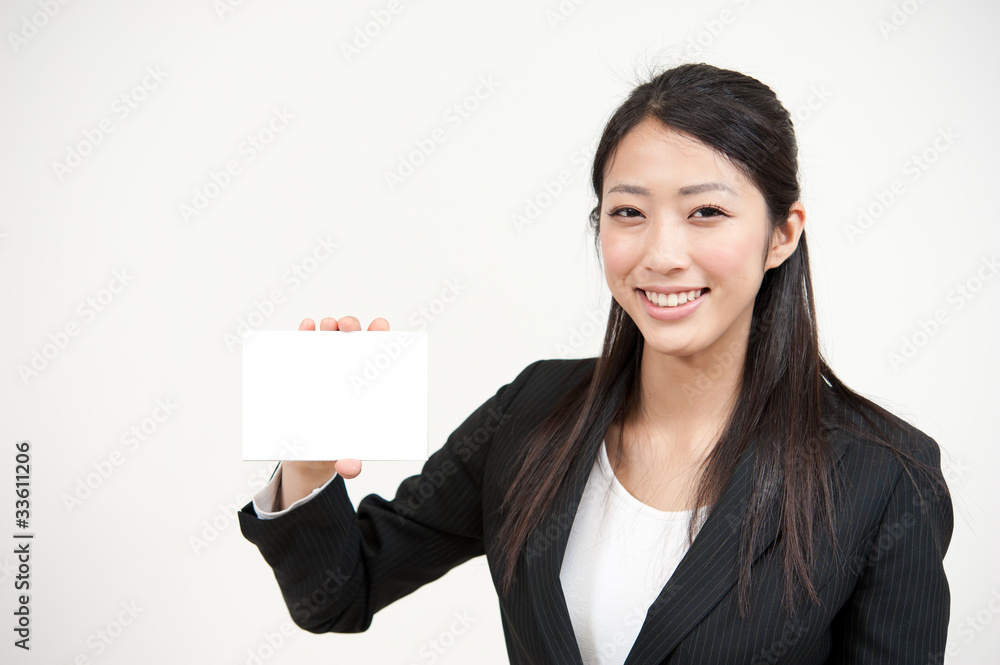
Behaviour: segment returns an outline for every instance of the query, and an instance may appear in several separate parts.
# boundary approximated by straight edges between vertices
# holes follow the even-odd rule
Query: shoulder
[[[510,424],[530,428],[556,410],[560,402],[576,389],[587,387],[596,365],[596,358],[584,358],[580,359],[543,359],[535,361],[526,366],[507,384],[500,388],[497,394],[499,400],[498,407],[503,413],[514,417],[510,419]]]
[[[549,405],[572,388],[588,382],[596,365],[596,358],[583,358],[579,359],[542,359],[533,362],[520,371],[512,381],[501,388],[501,392],[507,393],[504,399],[505,403],[527,403],[536,404],[540,402]]]
[[[893,450],[915,458],[920,462],[939,467],[941,458],[940,446],[932,437],[911,423],[868,399],[854,393],[848,398],[837,394],[831,387],[825,386],[826,407],[824,411],[824,420],[827,431],[831,433],[834,452],[846,455],[855,460],[861,459],[870,464],[883,464],[890,475],[897,476],[904,471]]]
[[[515,379],[513,383],[537,385],[555,385],[576,384],[591,377],[596,366],[597,357],[568,359],[541,359],[533,362],[524,368]]]
[[[934,438],[904,419],[864,398],[845,399],[828,388],[829,406],[824,417],[831,440],[831,448],[836,485],[848,505],[853,520],[872,528],[880,523],[890,503],[920,505],[928,498],[936,508],[935,520],[943,525],[950,520],[951,500],[941,465],[941,448]]]

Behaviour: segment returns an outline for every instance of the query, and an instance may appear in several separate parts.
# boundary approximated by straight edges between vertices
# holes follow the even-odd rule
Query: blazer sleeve
[[[900,470],[870,550],[863,555],[861,574],[851,596],[835,617],[833,627],[832,663],[848,665],[895,663],[941,662],[945,651],[950,611],[950,591],[943,564],[953,531],[953,508],[950,495],[934,488],[913,471],[913,481],[905,471]],[[914,453],[917,458],[934,466],[940,475],[940,449],[935,441],[925,435]],[[924,501],[917,495],[917,482]]]
[[[250,501],[238,513],[242,535],[257,546],[273,572],[294,623],[308,631],[349,633],[367,631],[376,612],[473,557],[484,554],[481,483],[488,450],[514,397],[528,381],[539,360],[529,366],[474,411],[425,462],[420,473],[402,481],[392,501],[371,493],[360,501],[356,512],[347,494],[344,479],[338,475],[310,500],[273,520],[258,519]]]

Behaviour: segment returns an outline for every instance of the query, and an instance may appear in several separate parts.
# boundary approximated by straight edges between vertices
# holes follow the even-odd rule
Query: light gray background
[[[495,592],[482,557],[381,611],[366,634],[316,636],[293,628],[269,567],[239,532],[234,512],[267,478],[274,464],[241,462],[238,324],[278,290],[282,301],[255,320],[257,329],[291,330],[306,316],[387,317],[393,329],[429,331],[431,447],[436,449],[470,412],[534,359],[596,355],[610,298],[585,228],[593,198],[586,179],[593,145],[613,108],[648,70],[699,59],[743,71],[770,84],[795,116],[823,352],[848,384],[909,420],[938,440],[955,500],[956,529],[945,563],[953,595],[948,663],[983,663],[1000,653],[997,490],[998,276],[992,272],[960,309],[953,296],[999,249],[996,206],[997,6],[986,2],[604,1],[401,1],[401,10],[351,58],[342,50],[388,2],[342,3],[307,1],[57,2],[10,0],[1,8],[0,184],[0,349],[0,516],[0,602],[3,662],[68,663],[81,654],[91,663],[247,663],[249,649],[272,663],[507,663]],[[32,643],[29,655],[13,647],[13,443],[32,441]],[[355,504],[371,491],[392,497],[400,480],[419,471],[421,462],[371,462],[348,487]],[[180,208],[233,159],[241,169],[200,214],[186,223]],[[439,126],[445,138],[400,186],[390,189],[384,177]],[[54,167],[107,117],[115,127],[62,179]],[[71,323],[79,327],[37,375],[24,379],[18,369]],[[482,76],[497,85],[457,127],[445,114],[475,90]],[[250,160],[240,144],[269,126],[276,108],[286,114],[271,141]],[[874,208],[896,182],[894,198],[859,236],[848,236],[862,208]],[[530,200],[548,204],[527,226],[514,224]],[[922,345],[906,363],[892,366],[905,338]],[[134,603],[139,617],[117,631],[122,603]],[[89,478],[97,487],[76,506],[65,502]],[[912,157],[926,152],[933,163],[914,180]],[[569,184],[548,201],[543,194],[563,170]],[[106,479],[93,474],[116,450],[121,457]],[[920,327],[940,310],[947,319],[928,335]],[[126,445],[123,434],[146,426],[145,440]],[[121,95],[144,98],[122,118]],[[87,298],[106,299],[101,313],[85,314]],[[108,290],[116,271],[126,271],[127,285]],[[117,636],[98,652],[99,629]],[[296,282],[290,270],[310,267],[309,279]],[[156,400],[176,405],[165,419]],[[456,612],[472,624],[459,633]]]

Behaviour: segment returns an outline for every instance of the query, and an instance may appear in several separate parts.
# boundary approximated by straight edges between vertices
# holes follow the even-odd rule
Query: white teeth
[[[701,296],[703,292],[703,288],[686,292],[674,293],[666,295],[656,293],[649,291],[644,291],[648,299],[653,303],[662,307],[673,307],[679,305],[684,304]]]

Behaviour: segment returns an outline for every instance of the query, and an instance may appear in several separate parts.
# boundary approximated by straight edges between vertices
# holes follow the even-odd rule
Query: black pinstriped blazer
[[[750,484],[753,447],[742,456],[720,500],[646,616],[625,664],[850,663],[942,663],[950,611],[950,591],[942,564],[954,528],[951,499],[921,486],[925,509],[918,503],[914,485],[890,452],[847,435],[841,428],[828,427],[834,457],[846,480],[839,501],[851,504],[838,525],[839,543],[851,556],[848,565],[838,569],[821,553],[814,565],[814,583],[823,602],[792,618],[781,607],[781,551],[777,511],[773,511],[762,542],[753,553],[750,618],[740,619],[735,606],[740,518]],[[404,479],[391,502],[374,493],[362,499],[356,514],[340,476],[310,501],[274,520],[259,520],[249,502],[238,514],[243,535],[257,546],[273,571],[294,622],[310,632],[360,632],[369,628],[374,613],[473,557],[485,554],[496,584],[498,580],[500,506],[513,451],[573,382],[594,371],[595,358],[572,360],[542,360],[531,364],[469,416],[427,460],[420,474]],[[620,381],[586,442],[583,453],[570,469],[547,523],[539,527],[519,561],[514,591],[499,604],[510,663],[582,664],[558,574],[573,518],[614,409],[624,392]],[[920,458],[940,468],[940,450],[932,438],[905,423],[897,432],[897,443],[910,443]]]

